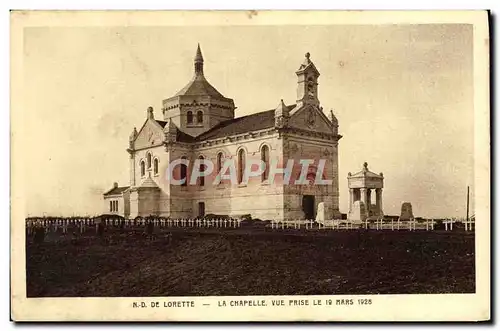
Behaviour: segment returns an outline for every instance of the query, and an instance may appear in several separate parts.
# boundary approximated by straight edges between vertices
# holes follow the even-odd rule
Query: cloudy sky
[[[92,214],[102,212],[102,193],[116,181],[121,185],[129,185],[128,136],[134,126],[140,127],[145,119],[147,106],[153,106],[159,118],[162,99],[172,96],[191,79],[193,68],[192,61],[199,41],[205,60],[205,76],[222,94],[235,100],[237,117],[274,108],[282,98],[289,105],[296,101],[296,70],[308,51],[321,74],[319,81],[319,97],[325,111],[333,110],[339,120],[341,139],[339,148],[340,200],[341,211],[346,213],[348,200],[347,173],[359,171],[365,161],[374,172],[383,172],[385,177],[384,210],[386,214],[398,214],[402,201],[411,201],[415,215],[430,217],[465,216],[467,185],[473,186],[473,137],[472,26],[448,25],[376,25],[193,27],[34,27],[24,30],[23,78],[24,132],[29,132],[24,144],[31,147],[24,160],[27,212],[31,215],[47,214],[70,215]]]

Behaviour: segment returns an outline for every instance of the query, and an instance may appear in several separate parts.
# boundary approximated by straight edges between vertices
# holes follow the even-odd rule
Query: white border
[[[130,1],[122,1],[118,4],[111,4],[101,1],[87,1],[80,4],[70,3],[66,1],[55,1],[41,5],[34,1],[16,1],[13,7],[18,8],[58,9],[62,8],[69,9],[118,9],[122,8],[147,9],[151,9],[158,8],[149,1],[142,1],[139,3],[133,3]],[[473,4],[469,1],[455,1],[444,6],[440,6],[436,1],[419,1],[419,8],[426,9],[462,9],[467,8],[482,9],[494,6],[498,6],[498,2],[494,1],[475,1]],[[377,7],[374,7],[372,2],[367,1],[349,1],[349,9],[409,9],[408,6],[400,2],[377,2]],[[223,5],[216,1],[211,1],[209,7],[203,4],[195,3],[192,1],[184,1],[182,6],[168,6],[171,8],[211,8],[211,9],[232,7]],[[287,2],[290,8],[324,8],[324,1],[307,1],[306,7],[297,1],[297,3],[291,2]],[[247,5],[241,2],[239,8],[274,8],[265,1],[256,0]],[[9,20],[8,14],[1,17],[6,20],[1,26],[4,38],[1,40],[8,40],[9,36]],[[0,122],[6,126],[3,131],[6,139],[1,141],[5,143],[6,151],[9,147],[9,137],[6,133],[10,131],[8,127],[8,119]],[[6,204],[2,209],[5,213],[8,209],[8,192],[4,185],[3,197],[2,201]],[[9,81],[7,76],[4,82],[4,96],[3,100],[8,100],[9,95],[8,91]],[[7,45],[7,50],[2,53],[8,61],[5,61],[7,69],[9,66],[8,56],[9,52]],[[335,4],[329,4],[332,8],[343,9],[343,6],[335,6]],[[8,173],[8,165],[4,163],[5,169],[4,174]],[[9,177],[7,174],[4,183],[8,183]],[[8,102],[6,102],[6,109],[8,109]],[[8,112],[1,112],[5,116]],[[4,284],[9,283],[5,280]],[[4,234],[9,232],[3,231]]]

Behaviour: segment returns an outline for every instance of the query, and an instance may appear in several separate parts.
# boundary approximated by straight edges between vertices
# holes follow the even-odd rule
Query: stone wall
[[[138,199],[138,216],[145,217],[151,215],[158,215],[158,208],[159,194],[161,192],[157,189],[143,189],[145,188],[139,190]]]
[[[237,215],[250,214],[256,218],[270,219],[282,216],[283,212],[282,186],[270,185],[262,181],[261,176],[249,179],[247,184],[234,184],[227,180],[223,180],[219,185],[213,185],[217,174],[216,168],[214,174],[205,178],[205,186],[198,185],[178,186],[171,185],[170,189],[172,217],[196,217],[199,213],[199,202],[205,202],[205,214]],[[215,168],[217,164],[217,153],[223,152],[224,158],[234,161],[236,170],[239,149],[244,149],[247,160],[254,159],[261,160],[261,149],[263,145],[268,145],[270,157],[279,157],[282,152],[282,143],[277,134],[258,136],[252,139],[238,140],[214,146],[201,147],[189,155],[190,163],[188,170],[188,180],[191,180],[191,174],[194,161],[201,156],[212,161]],[[171,158],[180,157],[180,153],[174,151]]]
[[[128,218],[130,214],[130,193],[127,189],[127,191],[123,192],[123,203],[119,204],[119,210],[124,212],[120,215]],[[120,205],[122,206],[124,207],[120,207]]]
[[[164,120],[172,120],[182,131],[191,135],[196,136],[208,130],[221,122],[234,118],[234,102],[230,99],[218,99],[208,96],[196,96],[182,95],[163,100],[163,107],[167,110],[164,115]],[[203,112],[203,123],[197,123],[196,118],[196,114],[199,110]],[[194,118],[193,123],[187,124],[187,112],[192,111]]]
[[[329,140],[316,139],[290,134],[285,139],[286,150],[284,155],[289,159],[293,159],[296,165],[293,174],[292,180],[299,178],[302,168],[298,160],[305,159],[315,160],[310,169],[315,176],[317,169],[313,170],[318,166],[319,159],[325,159],[325,165],[323,170],[324,180],[331,180],[332,184],[322,185],[289,185],[285,187],[285,195],[284,199],[285,211],[285,218],[292,219],[303,218],[302,197],[305,195],[314,195],[315,213],[318,203],[325,202],[325,216],[329,219],[340,218],[339,205],[338,170],[338,152],[337,143]]]
[[[323,112],[311,105],[307,105],[299,109],[297,109],[291,118],[290,123],[289,121],[291,127],[295,127],[301,129],[307,129],[311,116],[310,112],[314,112],[313,119],[314,117],[314,125],[310,129],[316,132],[332,133],[330,123],[326,116]]]
[[[138,192],[134,189],[130,191],[130,198],[129,207],[130,211],[129,218],[133,218],[132,219],[138,216],[139,214],[139,207]]]
[[[127,217],[127,216],[129,212],[129,195],[127,194],[121,195],[123,194],[118,194],[116,195],[108,195],[104,197],[103,204],[103,214],[112,214]],[[118,201],[118,211],[111,211],[110,208],[110,201]]]
[[[135,186],[139,187],[144,180],[148,178],[148,174],[149,172],[152,179],[161,187],[166,185],[162,181],[164,174],[163,168],[167,165],[169,160],[168,155],[165,151],[165,147],[161,146],[153,146],[147,149],[143,149],[135,152],[135,158],[134,156],[135,166]],[[159,165],[158,174],[154,174],[153,167],[155,158],[159,159]],[[141,168],[140,164],[143,160],[146,164],[146,169],[144,177],[141,174]],[[149,169],[147,166],[147,153],[151,153],[152,157],[151,166]]]

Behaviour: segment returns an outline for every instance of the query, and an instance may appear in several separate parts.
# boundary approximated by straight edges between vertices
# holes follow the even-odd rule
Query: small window
[[[202,111],[198,111],[197,114],[197,123],[203,123],[203,113]]]
[[[115,201],[115,212],[118,212],[118,201]]]
[[[143,161],[142,160],[140,164],[141,172],[141,176],[144,177],[145,175],[145,162]]]
[[[205,179],[204,175],[199,177],[199,182],[200,186],[204,186],[205,184]],[[205,165],[202,163],[200,163],[199,169],[200,173],[205,171]],[[204,162],[201,160],[204,160],[203,156],[199,156],[200,162]]]
[[[112,205],[113,201],[109,201],[109,211],[112,212],[113,210],[113,203]]]
[[[155,158],[153,164],[153,168],[155,176],[156,175],[158,174],[159,162],[157,158]]]
[[[198,212],[199,218],[203,218],[205,215],[205,203],[203,202],[199,202],[198,205]]]
[[[187,114],[187,122],[188,124],[192,124],[193,122],[193,115],[192,111],[188,111]]]
[[[152,164],[152,158],[151,153],[147,153],[147,168],[150,169]]]

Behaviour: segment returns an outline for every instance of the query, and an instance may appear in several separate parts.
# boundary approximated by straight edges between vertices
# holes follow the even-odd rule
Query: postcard
[[[490,181],[489,34],[488,11],[11,11],[11,319],[17,322],[38,321],[483,321],[490,320]]]

